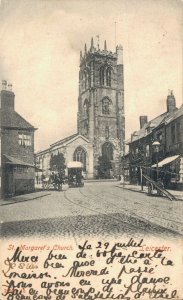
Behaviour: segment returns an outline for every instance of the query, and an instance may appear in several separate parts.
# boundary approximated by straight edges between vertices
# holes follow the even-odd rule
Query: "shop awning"
[[[36,166],[34,166],[36,172],[43,172],[43,169],[40,168]]]
[[[26,162],[24,162],[14,157],[12,157],[8,155],[4,154],[3,156],[5,157],[5,164],[18,165],[30,167],[34,167],[35,166]]]
[[[69,163],[68,161],[67,168],[83,168],[83,164],[81,162],[77,161],[70,161]]]
[[[175,156],[168,157],[159,162],[158,161],[158,167],[163,167],[163,166],[171,163],[180,157],[180,155],[173,155]],[[157,165],[157,164],[153,164],[152,166],[154,169]]]

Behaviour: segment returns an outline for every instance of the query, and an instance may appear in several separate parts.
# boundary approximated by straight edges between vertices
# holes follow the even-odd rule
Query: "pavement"
[[[40,189],[37,189],[36,191],[32,193],[26,194],[21,195],[10,198],[8,198],[4,199],[0,198],[0,206],[8,205],[21,202],[24,202],[44,197],[50,195],[50,192],[48,191],[44,191]]]
[[[142,191],[141,186],[137,185],[125,184],[124,185],[120,183],[119,182],[116,186],[116,187],[121,188],[122,188],[132,191],[141,193],[146,194],[148,193],[148,190],[146,186],[143,186],[143,190]],[[166,190],[170,193],[177,199],[175,200],[182,201],[183,201],[183,191],[173,190]],[[167,196],[162,196],[165,197]],[[153,198],[153,195],[152,196]]]
[[[7,205],[20,202],[23,202],[40,198],[45,197],[51,194],[51,190],[49,191],[44,191],[42,190],[42,186],[43,185],[40,184],[36,185],[36,189],[34,193],[25,194],[17,196],[10,198],[4,199],[0,199],[0,206]],[[102,181],[96,180],[87,180],[84,182],[89,183],[103,183],[107,182],[114,183],[116,187],[124,189],[131,191],[137,192],[145,194],[149,193],[148,192],[147,188],[145,185],[141,191],[141,186],[137,185],[127,184],[126,183],[123,185],[119,183],[121,182],[114,180],[100,180]],[[167,190],[179,201],[183,201],[183,193],[182,191],[172,190]]]
[[[182,217],[183,209],[183,201],[171,201],[165,197],[149,196],[144,192],[139,192],[140,187],[136,186],[133,190],[131,185],[123,189],[118,182],[104,182],[92,183],[87,182],[83,188],[71,188],[64,192],[52,191],[39,191],[35,193],[16,197],[4,201],[0,209],[2,231],[0,231],[3,236],[30,236],[34,235],[41,236],[64,236],[99,235],[107,237],[110,236],[116,237],[120,234],[131,234],[134,236],[145,235],[172,236],[173,238],[179,235],[183,236],[183,221]]]

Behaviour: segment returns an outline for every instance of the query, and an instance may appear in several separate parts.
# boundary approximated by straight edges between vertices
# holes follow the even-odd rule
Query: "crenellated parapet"
[[[118,49],[122,50],[121,49],[121,46],[117,46],[116,50],[117,50],[116,52],[114,52],[107,50],[107,43],[105,39],[104,44],[104,45],[103,49],[100,49],[99,43],[95,48],[93,37],[91,40],[91,44],[89,49],[87,49],[87,45],[85,44],[84,48],[84,52],[83,54],[81,50],[80,53],[80,66],[88,60],[89,60],[95,56],[108,57],[109,59],[113,59],[116,60],[117,58],[117,54]]]

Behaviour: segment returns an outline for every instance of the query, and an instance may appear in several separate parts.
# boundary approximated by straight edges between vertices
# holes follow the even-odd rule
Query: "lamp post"
[[[124,153],[123,153],[121,158],[122,166],[121,182],[122,186],[123,184],[123,189],[125,185],[125,168],[124,163],[125,165],[125,160]]]
[[[134,161],[133,163],[134,158],[133,157],[132,152],[135,146],[134,146],[133,142],[137,140],[139,135],[138,134],[136,131],[132,133],[131,136],[131,141],[130,146],[131,144],[131,150],[129,146],[130,155],[129,159],[130,167],[130,181],[132,181],[132,179],[134,176],[134,171],[132,171],[131,163],[133,165],[134,165]],[[136,167],[135,168],[135,183],[136,181]],[[136,166],[136,162],[135,164]]]
[[[160,147],[160,145],[159,141],[154,141],[152,144],[152,146],[154,150],[154,151],[156,154],[156,171],[157,175],[156,182],[158,179],[158,155]]]

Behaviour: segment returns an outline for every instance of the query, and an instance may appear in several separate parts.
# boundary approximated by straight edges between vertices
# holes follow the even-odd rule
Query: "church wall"
[[[95,159],[95,165],[97,165],[98,159],[98,157],[102,155],[102,145],[107,141],[112,143],[113,145],[113,160],[117,162],[118,161],[120,160],[120,148],[119,141],[117,138],[117,120],[116,109],[117,111],[116,104],[116,91],[115,89],[107,88],[99,88],[97,93],[98,111],[97,122],[98,128],[96,136],[97,136],[97,145],[94,150],[96,152],[94,153]],[[110,114],[105,116],[102,112],[102,99],[107,96],[112,101],[112,105],[110,105]],[[106,127],[110,128],[109,129],[109,134],[107,137],[106,132]]]
[[[98,91],[97,95],[97,99],[99,111],[99,112],[102,116],[102,99],[105,97],[110,97],[108,98],[112,101],[112,105],[110,105],[110,115],[105,116],[106,118],[112,116],[116,116],[116,90],[114,90],[110,88],[99,88]]]
[[[94,78],[94,82],[96,86],[100,86],[100,69],[102,66],[107,67],[107,66],[111,67],[112,72],[111,73],[111,81],[112,85],[111,86],[112,88],[116,88],[117,87],[116,72],[116,63],[115,54],[113,54],[113,58],[112,58],[108,56],[106,60],[106,56],[101,56],[95,57],[95,66],[94,64],[95,71]]]
[[[68,162],[73,161],[73,156],[75,151],[77,147],[81,146],[86,151],[87,155],[87,165],[86,169],[87,169],[86,177],[88,178],[92,178],[93,176],[93,148],[88,142],[83,139],[79,137],[76,139],[64,146],[63,144],[59,146],[59,145],[54,148],[55,147],[48,149],[48,150],[41,153],[37,153],[36,158],[36,159],[38,163],[38,167],[42,169],[44,174],[49,177],[50,171],[50,159],[52,154],[57,155],[58,153],[62,153],[65,159],[66,166]]]
[[[88,102],[90,101],[90,93],[88,89],[87,91],[83,93],[80,97],[80,121],[79,128],[80,128],[79,132],[82,136],[83,135],[88,138],[88,133],[85,128],[85,124],[87,121],[87,123],[89,127],[87,115],[84,114],[84,103],[87,98]]]
[[[80,138],[77,139],[76,139],[70,143],[69,142],[67,146],[66,147],[66,163],[70,162],[68,161],[73,161],[73,156],[74,152],[76,149],[76,148],[80,146],[84,148],[84,149],[88,154],[88,143],[84,140]]]
[[[93,150],[90,144],[86,141],[80,138],[77,139],[67,145],[66,152],[66,157],[65,155],[66,161],[67,164],[69,161],[73,161],[73,156],[75,151],[77,147],[81,146],[86,151],[87,155],[87,159],[86,164],[87,164],[86,169],[87,170],[86,175],[87,178],[92,178],[93,176]]]
[[[84,54],[80,53],[79,89],[78,106],[78,123],[77,121],[78,134],[83,136],[83,139],[79,136],[74,140],[67,142],[67,145],[49,149],[50,153],[57,154],[58,152],[62,153],[66,159],[66,163],[73,160],[73,156],[75,149],[79,146],[83,147],[87,153],[87,177],[91,178],[96,175],[96,171],[95,167],[98,161],[98,157],[102,155],[102,145],[106,142],[111,142],[113,146],[113,166],[114,174],[120,174],[117,171],[117,167],[121,160],[121,156],[124,143],[124,133],[125,129],[124,108],[123,75],[122,48],[121,46],[117,46],[115,54],[107,50],[106,42],[103,50],[95,48],[91,40],[91,46],[88,51],[85,44]],[[102,108],[102,101],[105,97],[111,100],[108,111],[108,104],[104,103],[104,111]],[[87,98],[89,106],[87,111],[84,107],[84,103]],[[84,138],[88,138],[89,142],[85,141]],[[119,55],[121,59],[119,61]]]
[[[104,140],[108,138],[110,139],[111,138],[117,138],[117,133],[116,122],[116,118],[111,118],[105,119],[105,118],[101,116],[99,117],[98,118],[98,124],[99,130],[98,137],[101,138],[102,138],[103,136]],[[106,127],[110,128],[109,129],[109,137],[106,136]]]
[[[99,89],[98,92],[98,136],[101,137],[106,137],[105,134],[105,130],[107,125],[109,128],[109,136],[116,137],[117,137],[117,128],[116,124],[117,120],[116,115],[116,92],[115,90],[107,89]],[[110,114],[108,115],[103,114],[102,111],[102,100],[105,96],[109,97],[111,99],[112,103],[110,106]]]
[[[83,106],[85,99],[90,100],[89,129],[87,136],[93,145],[94,172],[95,174],[95,167],[98,162],[98,157],[102,155],[102,145],[107,141],[112,143],[113,147],[113,161],[114,173],[118,171],[116,166],[120,164],[124,138],[124,121],[123,115],[124,111],[123,92],[123,65],[117,65],[118,53],[120,50],[122,56],[122,49],[119,47],[116,54],[106,50],[108,49],[97,51],[93,48],[88,52],[85,51],[84,57],[81,57],[80,72],[81,77],[80,86],[79,106],[80,112],[80,132],[86,136],[84,129],[84,125],[87,120],[86,116],[82,115],[83,110]],[[102,85],[101,84],[101,68],[104,68],[104,71],[111,67],[111,86],[107,85],[106,76]],[[92,89],[85,90],[84,77],[85,71],[91,70],[91,85]],[[109,107],[109,114],[103,112],[102,105],[102,101],[105,97],[111,100],[111,103]]]
[[[45,175],[48,176],[50,172],[49,167],[50,169],[50,162],[51,154],[49,150],[45,151],[43,152],[45,153],[37,153],[36,156],[36,162],[37,162],[36,164],[38,168],[40,168]]]

